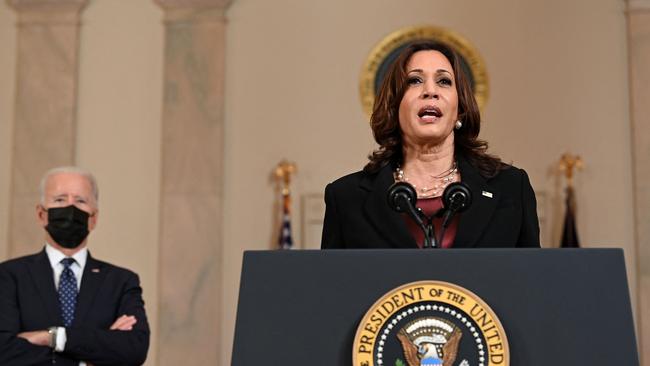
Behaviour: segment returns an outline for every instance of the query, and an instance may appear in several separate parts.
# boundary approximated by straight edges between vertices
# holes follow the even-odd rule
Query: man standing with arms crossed
[[[38,253],[0,263],[0,366],[53,364],[69,366],[114,365],[140,365],[145,361],[149,344],[149,330],[138,276],[130,271],[93,258],[87,250],[87,235],[96,227],[98,216],[98,191],[95,179],[89,172],[75,167],[62,167],[49,170],[40,182],[41,200],[36,209],[37,219],[45,234],[45,248]]]

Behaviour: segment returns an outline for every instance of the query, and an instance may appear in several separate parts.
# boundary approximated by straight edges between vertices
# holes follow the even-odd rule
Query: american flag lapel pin
[[[100,271],[100,269],[98,268],[93,268],[92,267],[91,272],[95,273],[99,273]]]
[[[489,198],[493,198],[493,193],[486,191],[482,191],[482,195]]]

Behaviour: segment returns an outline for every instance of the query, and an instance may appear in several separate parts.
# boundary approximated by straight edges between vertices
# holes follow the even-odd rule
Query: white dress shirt
[[[49,244],[46,244],[45,250],[53,270],[55,288],[58,289],[59,282],[64,266],[60,261],[67,257],[67,256]],[[75,276],[77,284],[77,290],[80,289],[83,272],[87,260],[88,252],[87,248],[83,248],[73,255],[72,258],[76,261],[70,267]]]

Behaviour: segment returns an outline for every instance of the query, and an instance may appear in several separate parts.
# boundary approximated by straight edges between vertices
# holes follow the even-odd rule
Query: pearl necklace
[[[394,175],[395,181],[406,182],[412,185],[417,190],[419,198],[429,198],[441,195],[445,188],[450,184],[459,180],[458,175],[457,162],[454,161],[451,168],[444,172],[436,176],[431,176],[433,185],[429,187],[421,187],[419,188],[411,182],[399,165],[397,167]]]

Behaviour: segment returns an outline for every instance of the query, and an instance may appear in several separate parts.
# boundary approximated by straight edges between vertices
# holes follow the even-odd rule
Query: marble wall
[[[39,1],[29,0],[9,0],[9,4],[16,10],[18,16],[17,29],[15,103],[12,145],[10,207],[9,226],[8,231],[9,255],[13,257],[34,252],[42,246],[43,234],[33,223],[35,204],[38,200],[38,186],[32,183],[39,181],[43,173],[53,166],[72,165],[74,161],[76,141],[77,86],[80,12],[86,4],[86,0]]]
[[[187,354],[200,355],[201,364],[219,364],[219,353],[215,345],[220,343],[221,274],[222,250],[223,162],[224,158],[223,131],[225,36],[226,27],[224,13],[230,1],[181,1],[157,0],[165,12],[164,90],[162,128],[162,165],[159,262],[162,269],[159,273],[160,289],[160,345],[158,357],[158,365],[176,365],[187,362]]]
[[[8,229],[10,185],[11,175],[10,168],[11,164],[12,134],[15,81],[15,66],[16,32],[16,13],[4,2],[0,2],[0,42],[6,50],[14,50],[6,52],[0,52],[0,261],[8,257]]]
[[[98,179],[100,188],[100,210],[98,226],[89,239],[89,249],[95,257],[135,270],[140,276],[146,305],[152,328],[152,339],[148,364],[155,364],[158,341],[158,211],[160,196],[160,131],[162,107],[162,70],[164,35],[162,23],[162,10],[152,1],[113,0],[89,2],[76,25],[81,35],[79,41],[76,89],[75,125],[72,144],[67,143],[55,132],[48,136],[48,143],[34,140],[21,148],[42,164],[50,162],[50,167],[61,162],[52,162],[37,143],[59,147],[61,151],[73,151],[72,162],[93,171]],[[13,35],[13,39],[3,44],[0,60],[11,57],[10,69],[1,69],[0,76],[8,70],[12,71],[0,86],[0,106],[12,105],[16,102],[18,85],[17,72],[18,47],[8,47],[16,43],[21,24],[17,24],[18,12],[2,0],[0,7],[0,40]],[[25,179],[23,190],[30,192],[31,198],[24,199],[26,217],[19,222],[35,237],[14,238],[7,246],[32,251],[39,250],[43,243],[43,234],[36,224],[34,210],[38,200],[38,182],[45,169],[34,171],[35,178]],[[0,178],[12,179],[10,159],[15,159],[9,150],[16,142],[12,133],[19,120],[12,113],[0,122]],[[40,89],[56,85],[40,77],[40,71],[27,75],[26,80]],[[30,108],[48,110],[60,104],[58,91],[52,89],[44,108],[34,103]],[[0,184],[0,188],[6,187],[7,191],[0,192],[0,215],[9,214],[9,202],[1,199],[9,196],[9,184]],[[58,119],[59,114],[54,113],[43,123],[51,123],[65,130],[66,124]],[[8,218],[0,226],[0,250],[7,238]],[[1,109],[0,116],[4,117],[13,108]],[[2,260],[15,255],[0,252]],[[10,92],[4,93],[5,88],[11,88]],[[119,27],[114,21],[119,18]],[[29,1],[33,4],[42,0]],[[51,74],[59,74],[58,69]],[[44,9],[51,16],[50,10]]]
[[[90,2],[82,14],[80,57],[76,160],[78,164],[94,172],[100,185],[99,220],[97,227],[89,239],[89,248],[96,257],[133,270],[139,274],[144,293],[144,297],[152,331],[152,336],[147,365],[155,365],[159,342],[159,229],[160,188],[161,184],[161,131],[164,39],[163,10],[152,1],[111,0]]]

